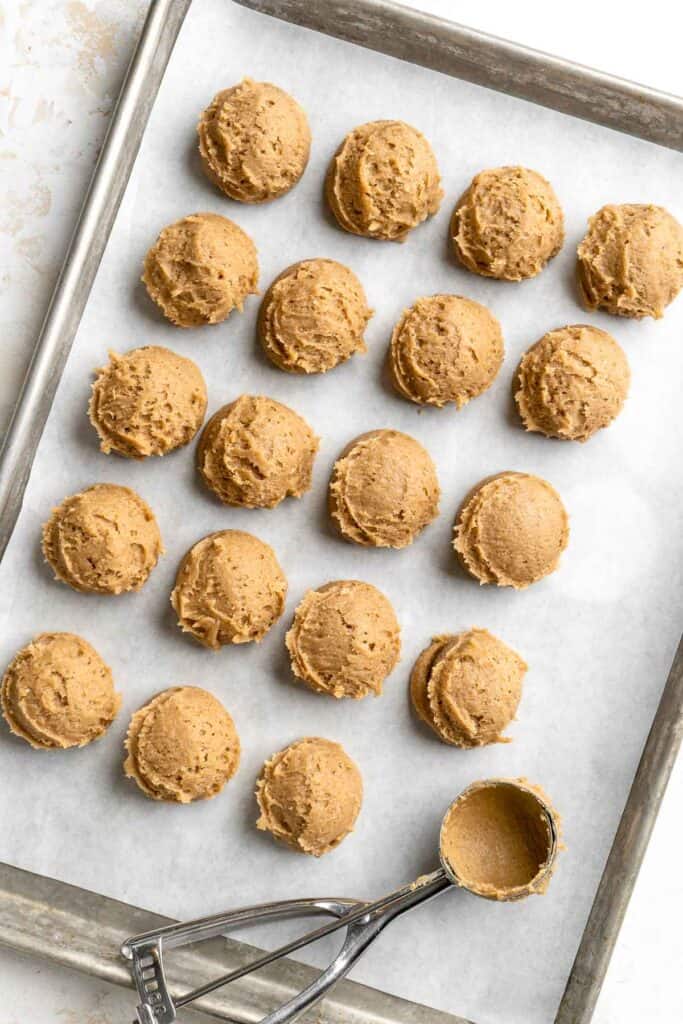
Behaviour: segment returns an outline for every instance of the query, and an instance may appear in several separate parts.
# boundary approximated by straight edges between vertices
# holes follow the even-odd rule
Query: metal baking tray
[[[683,150],[683,99],[622,80],[381,0],[243,0],[244,6],[482,85],[678,150]],[[169,57],[191,0],[152,0],[71,242],[0,455],[0,556],[4,553],[19,513],[32,462]],[[556,1017],[556,1024],[589,1023],[683,733],[683,641],[671,667]],[[166,923],[156,914],[7,865],[0,865],[0,942],[118,984],[130,984],[128,972],[117,951],[124,936]],[[305,1019],[329,1023],[468,1024],[463,1018],[429,1009],[351,982],[341,982],[330,999]],[[205,999],[200,1008],[220,1019],[251,1023],[312,979],[316,969],[288,961]],[[221,939],[175,958],[170,981],[190,987],[255,955],[250,946]]]

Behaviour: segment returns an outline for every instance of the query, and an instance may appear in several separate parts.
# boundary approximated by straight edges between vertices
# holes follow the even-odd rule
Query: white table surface
[[[142,0],[8,0],[0,5],[0,369],[0,429],[4,429],[40,323],[125,65],[147,4]],[[481,0],[477,5],[446,0],[421,0],[420,6],[490,32],[674,92],[683,93],[679,40],[683,17],[668,0],[652,0],[631,17],[627,5],[580,0],[549,12],[547,3],[533,0],[515,6],[501,0]],[[683,1019],[683,988],[680,983],[683,944],[679,921],[683,908],[683,887],[680,881],[680,845],[683,829],[678,811],[683,799],[683,765],[681,761],[674,773],[595,1015],[595,1024],[672,1024]],[[133,995],[0,949],[0,1024],[53,1024],[112,1024],[132,1019]]]

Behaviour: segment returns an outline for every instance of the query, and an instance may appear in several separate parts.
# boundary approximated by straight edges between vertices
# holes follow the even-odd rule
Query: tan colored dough
[[[459,200],[453,213],[450,230],[455,253],[462,264],[472,272],[485,276],[512,281],[519,281],[537,275],[560,250],[564,240],[564,219],[562,209],[550,183],[535,171],[521,167],[503,167],[483,171],[474,177],[468,189]]]
[[[126,457],[140,459],[153,455],[163,455],[189,442],[200,428],[205,414],[207,401],[206,386],[199,367],[191,360],[160,346],[145,346],[120,355],[110,350],[108,365],[97,370],[89,406],[89,417],[99,436],[101,450],[105,453],[115,452]]]
[[[417,658],[410,677],[410,694],[415,711],[443,742],[465,748],[471,748],[498,742],[508,742],[501,734],[514,718],[521,698],[523,681],[527,666],[518,654],[486,630],[474,628],[457,635],[445,635],[434,637],[431,644]]]
[[[420,532],[438,516],[440,492],[435,466],[427,451],[415,439],[399,431],[386,429],[368,432],[355,439],[345,450],[334,466],[329,489],[329,507],[332,518],[345,539],[364,546],[402,548],[412,543]]]
[[[197,467],[207,487],[225,504],[249,508],[273,508],[288,496],[300,497],[310,488],[313,465],[319,442],[308,423],[290,408],[268,397],[243,395],[235,401],[218,410],[204,428],[197,450]]]
[[[312,259],[293,264],[281,273],[267,290],[260,308],[258,323],[259,338],[266,354],[275,365],[288,372],[309,374],[326,372],[348,359],[357,352],[365,352],[364,330],[373,312],[368,306],[364,290],[356,275],[346,266],[331,259]]]
[[[456,521],[454,547],[465,569],[480,582],[523,589],[545,577],[557,568],[561,554],[567,546],[569,534],[568,517],[560,497],[548,482],[536,476],[515,472],[504,472],[483,481],[470,493],[460,510]]]
[[[288,583],[271,547],[250,533],[234,530],[225,530],[207,535],[188,551],[179,567],[171,600],[181,629],[191,634],[204,646],[217,650],[224,645],[260,641],[283,613]]]
[[[124,764],[124,775],[133,779],[144,793],[153,799],[181,803],[215,797],[236,772],[240,758],[240,743],[233,720],[219,700],[206,690],[191,685],[166,689],[132,715],[125,743],[127,754]]]
[[[315,590],[308,591],[296,610],[292,625],[285,638],[294,674],[313,690],[339,698],[346,697],[360,699],[370,694],[381,695],[385,678],[394,670],[400,655],[400,628],[392,605],[382,592],[370,584],[355,580],[333,581]]]
[[[120,695],[115,691],[111,670],[91,645],[77,634],[63,633],[41,633],[17,653],[7,669],[0,685],[0,697],[3,714],[12,732],[37,749],[81,747],[102,736],[117,715],[121,702]]]
[[[525,353],[517,370],[515,400],[525,427],[529,431],[539,432],[551,437],[584,442],[613,421],[621,410],[629,390],[630,370],[626,355],[617,342],[606,332],[590,325],[572,325],[547,333]]]
[[[339,225],[345,230],[361,236],[389,240],[403,240],[413,228],[438,211],[443,196],[437,162],[429,143],[419,131],[402,121],[382,120],[364,124],[351,131],[345,138],[331,161],[326,177],[325,190],[328,203]]]
[[[82,593],[117,594],[142,588],[164,549],[154,513],[135,491],[121,485],[100,483],[66,498],[54,509],[42,532],[42,548],[45,557],[56,577]]]
[[[227,218],[211,213],[196,213],[165,227],[145,258],[142,279],[151,298],[171,322],[180,327],[192,327],[218,323],[226,319],[233,309],[241,310],[248,295],[257,293],[259,271],[256,249],[252,240],[239,226]]]
[[[291,189],[301,178],[309,158],[311,134],[305,113],[293,97],[275,85],[245,78],[238,84],[219,92],[201,116],[198,127],[200,157],[205,171],[210,180],[232,199],[248,203],[260,203],[276,198]]]
[[[256,794],[260,812],[256,828],[269,831],[274,837],[299,852],[319,857],[335,849],[353,829],[362,804],[363,786],[360,771],[341,745],[323,738],[307,737],[288,746],[265,763],[257,785]]]
[[[590,220],[588,232],[578,247],[578,273],[581,296],[587,309],[602,309],[612,314],[635,318],[651,317],[660,319],[666,306],[675,299],[683,286],[683,226],[664,208],[651,204],[604,205]]]
[[[389,364],[394,385],[400,394],[414,402],[442,407],[451,401],[459,408],[488,389],[499,371],[504,355],[504,348],[500,324],[487,308],[470,299],[448,294],[438,294],[420,299],[405,311],[393,331],[389,355]]]

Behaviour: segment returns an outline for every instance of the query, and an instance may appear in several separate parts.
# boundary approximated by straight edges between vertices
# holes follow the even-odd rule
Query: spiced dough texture
[[[664,208],[651,204],[604,205],[590,220],[588,232],[578,247],[578,275],[580,292],[585,306],[590,310],[599,308],[616,315],[634,318],[652,317],[661,318],[665,309],[676,297],[683,286],[683,226]]]
[[[207,535],[188,551],[179,567],[171,599],[181,630],[189,633],[201,644],[214,650],[226,645],[260,641],[282,614],[287,590],[287,581],[271,547],[251,534],[236,530],[225,530]]]
[[[505,353],[500,325],[487,308],[472,300],[454,295],[438,294],[420,299],[410,308],[405,311],[393,331],[389,353],[389,366],[395,388],[404,397],[418,404],[429,404],[440,407],[452,401],[458,409],[488,389],[499,371]]]
[[[129,488],[114,484],[103,483],[94,485],[65,499],[54,509],[42,532],[42,550],[56,577],[80,592],[114,595],[141,588],[164,550],[160,532],[153,512],[138,494]]]
[[[412,543],[420,532],[438,516],[440,491],[435,465],[427,451],[412,437],[396,430],[384,429],[369,432],[358,437],[346,448],[334,466],[329,487],[329,511],[343,538],[364,546],[402,548]]]
[[[431,643],[418,657],[410,676],[410,692],[413,706],[419,718],[429,726],[443,742],[463,748],[471,748],[498,742],[508,742],[501,734],[514,718],[522,695],[522,686],[527,666],[519,655],[487,630],[474,628],[457,635],[443,635],[434,637]]]
[[[292,744],[272,757],[264,766],[257,784],[256,794],[260,813],[256,828],[268,831],[277,839],[299,852],[319,857],[333,850],[352,831],[362,803],[363,789],[361,772],[340,744],[322,738],[308,737]]]
[[[403,241],[412,229],[437,212],[443,197],[438,166],[430,144],[420,132],[402,121],[382,120],[363,124],[348,133],[331,161],[326,178],[325,190],[328,203],[340,227],[349,232],[371,238]]]
[[[517,166],[509,166],[482,171],[474,177],[468,189],[458,201],[452,217],[450,231],[455,254],[463,265],[472,272],[485,276],[517,282],[537,275],[560,250],[564,240],[564,219],[562,209],[550,183],[535,171]]]
[[[313,465],[319,441],[306,421],[286,405],[264,396],[242,395],[236,400],[218,410],[205,426],[197,450],[197,467],[206,485],[224,504],[248,508],[273,508],[287,497],[300,497],[310,488]]]
[[[259,338],[266,355],[279,368],[292,373],[308,374],[323,373],[346,361],[357,352],[365,352],[364,330],[372,314],[360,281],[348,267],[332,259],[312,259],[293,264],[281,273],[267,290],[260,308],[258,323]]]
[[[108,365],[97,370],[89,406],[89,417],[99,436],[101,450],[105,453],[115,452],[129,458],[142,459],[152,455],[163,455],[190,442],[199,429],[206,413],[207,398],[206,385],[199,367],[191,360],[160,346],[145,346],[120,355],[110,350]]]
[[[292,625],[285,638],[294,674],[314,691],[338,698],[347,697],[360,699],[370,694],[381,695],[384,681],[397,664],[400,654],[400,628],[392,605],[382,592],[370,584],[355,580],[332,581],[316,590],[308,591],[297,608]]]
[[[231,199],[247,203],[260,203],[274,199],[290,190],[301,178],[309,159],[311,136],[307,118],[302,108],[292,96],[275,85],[245,78],[238,84],[219,92],[202,114],[198,125],[199,151],[203,167],[209,179]]]
[[[548,482],[536,476],[515,472],[504,472],[481,482],[468,496],[460,510],[456,521],[454,547],[465,569],[482,584],[490,583],[522,590],[556,570],[569,538],[568,517],[559,495]]]
[[[41,633],[17,653],[7,669],[0,685],[0,698],[2,711],[11,731],[37,749],[82,747],[103,735],[115,718],[120,708],[121,696],[115,691],[111,670],[88,642],[75,633]]]
[[[252,240],[239,226],[227,218],[211,213],[196,213],[165,227],[145,258],[142,279],[152,300],[158,305],[166,318],[179,327],[195,327],[224,321],[234,308],[241,311],[248,295],[257,293],[259,271],[256,249]]]
[[[217,698],[205,690],[195,686],[182,686],[164,690],[132,716],[125,743],[127,754],[124,764],[124,775],[134,780],[145,794],[155,800],[183,803],[215,797],[236,772],[240,758],[240,743],[232,717]]]

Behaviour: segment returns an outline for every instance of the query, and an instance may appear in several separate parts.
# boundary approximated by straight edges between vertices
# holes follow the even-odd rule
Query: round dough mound
[[[125,355],[109,352],[109,365],[98,370],[89,405],[89,417],[99,436],[101,450],[107,454],[113,451],[126,457],[141,459],[151,455],[163,455],[189,442],[199,430],[205,414],[207,402],[206,386],[200,370],[194,362],[159,346],[147,346],[131,350]]]
[[[273,508],[288,496],[300,497],[310,488],[313,465],[319,442],[307,422],[290,408],[268,397],[244,395],[217,411],[204,428],[197,450],[197,466],[206,485],[225,504],[249,508]]]
[[[455,530],[454,547],[465,569],[482,584],[487,583],[523,589],[551,573],[557,568],[561,554],[567,546],[569,534],[568,517],[559,495],[547,481],[533,475],[509,471],[486,479],[471,491],[458,514]]]
[[[402,548],[411,544],[419,533],[438,516],[440,492],[435,466],[427,451],[413,438],[396,430],[382,429],[361,435],[348,446],[334,466],[329,488],[329,511],[343,537],[364,546]]]
[[[135,491],[120,485],[103,483],[94,485],[65,499],[54,509],[42,532],[42,548],[45,557],[56,577],[82,593],[117,594],[141,588],[164,550],[157,522],[151,509]]]
[[[125,743],[127,755],[124,765],[124,775],[133,779],[147,796],[157,800],[185,803],[215,797],[236,772],[240,758],[240,744],[233,719],[218,699],[204,689],[192,686],[182,686],[164,690],[136,712],[131,719]]]
[[[197,213],[171,224],[163,230],[145,258],[142,280],[150,296],[169,320],[180,328],[220,323],[236,308],[241,311],[247,295],[256,293],[259,273],[256,249],[251,239],[238,225],[226,218],[212,213]]]
[[[525,353],[517,370],[515,399],[526,430],[542,433],[550,437],[584,442],[611,423],[621,410],[628,393],[630,378],[630,370],[626,356],[619,344],[606,332],[589,325],[572,325],[547,333]]]
[[[503,167],[484,171],[475,176],[468,189],[456,204],[451,223],[451,237],[456,255],[466,268],[480,275],[517,282],[537,275],[560,250],[564,240],[564,219],[562,210],[551,184],[537,172],[521,167]]]
[[[589,221],[589,229],[577,250],[579,285],[585,306],[590,310],[599,308],[613,314],[634,318],[652,317],[661,318],[665,308],[678,294],[683,286],[683,226],[664,208],[652,205],[627,204],[603,206]]]
[[[245,77],[239,84],[218,93],[202,115],[198,124],[199,150],[204,169],[210,180],[232,199],[248,203],[262,203],[284,194],[296,184],[303,174],[309,159],[311,134],[305,113],[293,97],[273,84],[257,82]]]
[[[43,633],[19,651],[7,669],[0,685],[2,711],[11,731],[37,749],[81,747],[100,737],[112,723],[120,708],[121,698],[115,691],[111,670],[89,643],[79,636],[71,633]]]
[[[288,583],[271,547],[251,534],[235,530],[226,530],[207,535],[188,551],[179,567],[171,600],[182,630],[190,633],[204,646],[217,650],[224,645],[260,641],[283,613]]]
[[[405,311],[393,331],[390,348],[389,363],[394,384],[399,393],[413,402],[441,407],[451,401],[459,408],[488,389],[497,375],[503,360],[504,348],[500,324],[487,308],[472,300],[454,295],[440,294],[420,299],[409,309]]]
[[[387,240],[403,240],[413,228],[438,211],[443,195],[436,158],[427,140],[418,130],[401,121],[383,120],[364,124],[351,131],[345,138],[330,163],[325,184],[327,201],[339,225],[347,231],[362,236]]]
[[[500,735],[514,718],[522,693],[522,685],[527,666],[517,653],[486,630],[476,628],[460,634],[437,636],[418,658],[411,673],[410,684],[411,699],[417,715],[429,726],[444,743],[470,748],[497,742],[508,742]]]
[[[384,681],[397,664],[400,654],[400,628],[392,605],[382,592],[368,583],[352,580],[331,582],[306,594],[296,610],[292,625],[285,638],[294,674],[313,690],[339,698],[346,697],[361,699],[369,694],[380,695]]]
[[[279,368],[292,373],[322,373],[349,359],[355,352],[365,352],[364,330],[372,315],[362,285],[354,273],[342,264],[330,259],[313,259],[294,264],[288,268],[271,284],[261,304],[258,323],[259,337],[266,355]]]
[[[352,830],[361,807],[363,795],[362,777],[357,766],[340,744],[322,738],[309,737],[292,744],[272,757],[264,766],[257,785],[256,794],[260,812],[256,828],[269,831],[276,838],[297,851],[319,857],[337,847]]]

